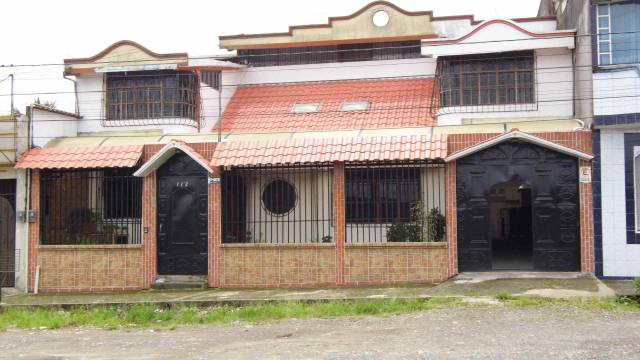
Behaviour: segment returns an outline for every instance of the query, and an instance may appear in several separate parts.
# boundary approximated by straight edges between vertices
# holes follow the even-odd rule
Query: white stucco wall
[[[624,146],[624,130],[601,130],[601,182],[602,216],[603,276],[640,276],[640,244],[627,244],[626,223],[625,169]]]
[[[33,142],[33,146],[38,147],[44,147],[52,140],[56,138],[67,137],[75,137],[78,133],[78,120],[74,117],[68,116],[36,109],[33,109],[31,116],[31,135]]]
[[[640,113],[640,64],[634,67],[623,69],[619,71],[597,72],[593,72],[593,83],[594,115],[608,115],[630,113]]]
[[[571,49],[540,49],[535,51],[535,64],[536,98],[537,104],[470,106],[463,107],[443,108],[439,110],[438,125],[455,125],[462,124],[464,119],[490,119],[521,120],[525,118],[547,118],[551,119],[568,118],[573,117],[573,78],[572,55]],[[494,109],[500,111],[492,111]]]
[[[249,68],[239,71],[239,83],[244,85],[312,81],[323,81],[376,78],[386,78],[420,76],[435,76],[436,60],[432,58],[417,58],[415,59],[407,59],[340,63],[312,64],[270,67],[261,67]]]

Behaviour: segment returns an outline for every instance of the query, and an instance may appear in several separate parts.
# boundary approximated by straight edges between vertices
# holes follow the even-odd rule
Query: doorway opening
[[[489,235],[491,240],[492,270],[533,270],[533,247],[532,224],[532,196],[531,187],[520,180],[510,180],[491,187],[489,197],[490,212],[489,227]]]

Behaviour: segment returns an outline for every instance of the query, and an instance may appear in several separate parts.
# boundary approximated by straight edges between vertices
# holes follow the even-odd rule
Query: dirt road
[[[566,306],[546,308],[507,308],[499,306],[438,309],[411,315],[382,318],[291,320],[263,325],[238,324],[216,327],[180,327],[174,330],[154,331],[150,330],[106,331],[92,329],[38,330],[10,330],[0,335],[0,358],[9,359],[278,359],[316,359],[442,358],[495,359],[515,358],[534,359],[640,359],[640,312],[626,312],[588,311]]]

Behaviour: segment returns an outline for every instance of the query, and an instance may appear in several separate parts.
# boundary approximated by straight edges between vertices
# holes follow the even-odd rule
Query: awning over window
[[[38,148],[32,149],[24,155],[16,165],[15,168],[20,169],[58,169],[91,168],[109,168],[132,167],[137,164],[142,155],[143,145],[133,145],[129,146],[84,147],[52,148]]]
[[[317,163],[340,161],[351,162],[395,160],[445,159],[447,152],[447,135],[415,135],[409,136],[335,138],[325,139],[296,139],[261,141],[231,141],[218,144],[211,163],[214,166],[247,166],[281,164]]]

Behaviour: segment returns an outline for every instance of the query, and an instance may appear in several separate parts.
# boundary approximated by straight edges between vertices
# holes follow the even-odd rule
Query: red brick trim
[[[220,250],[222,242],[222,202],[221,197],[222,195],[221,182],[209,184],[208,194],[209,198],[208,217],[208,283],[209,287],[220,287]],[[219,171],[218,171],[212,176],[219,176]]]
[[[447,236],[447,241],[449,245],[448,258],[449,270],[448,272],[449,278],[458,274],[457,234],[457,208],[456,185],[456,162],[454,161],[446,164],[445,177],[445,182],[446,186],[445,193],[446,218]]]
[[[36,217],[36,221],[28,224],[28,291],[32,292],[34,291],[37,261],[37,247],[39,243],[40,231],[40,171],[36,169],[31,171],[30,198],[30,210],[34,210]]]
[[[592,192],[592,183],[579,183],[580,207],[580,221],[581,243],[581,272],[595,272],[594,241],[593,203]],[[591,167],[591,161],[580,160],[579,165],[581,167]]]
[[[343,285],[345,281],[344,273],[345,269],[345,252],[346,230],[345,196],[345,164],[341,162],[334,163],[333,186],[334,220],[334,226],[336,250],[336,281],[338,285]]]
[[[144,279],[143,284],[143,288],[150,288],[155,281],[157,274],[157,245],[156,222],[156,171],[143,178],[143,211],[142,215],[143,219],[143,275]]]

